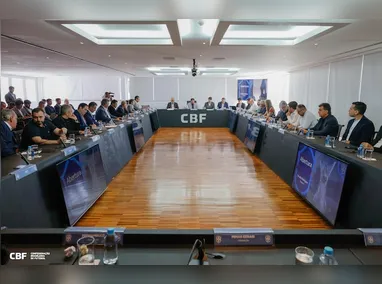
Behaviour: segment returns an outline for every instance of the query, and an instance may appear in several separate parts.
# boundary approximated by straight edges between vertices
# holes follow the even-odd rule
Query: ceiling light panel
[[[294,45],[328,30],[334,26],[326,25],[319,25],[321,26],[313,25],[276,25],[254,24],[252,25],[230,25],[223,37],[219,45],[290,45]]]
[[[63,26],[99,45],[173,45],[173,42],[166,24],[146,24],[141,24],[63,24]]]

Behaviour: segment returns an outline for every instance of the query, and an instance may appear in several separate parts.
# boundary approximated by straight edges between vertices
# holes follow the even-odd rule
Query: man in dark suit
[[[347,128],[344,134],[342,139],[345,143],[357,146],[364,142],[371,143],[375,132],[375,128],[373,122],[368,119],[364,115],[367,109],[366,103],[360,102],[354,102],[349,110],[349,117],[355,118],[348,122]]]
[[[212,102],[212,97],[209,97],[207,102],[205,103],[204,108],[205,109],[209,110],[213,110],[215,109],[215,105],[213,101]]]
[[[324,104],[319,105],[319,109],[318,113],[320,117],[320,118],[316,126],[310,129],[314,131],[314,135],[317,136],[325,136],[330,135],[328,136],[336,137],[338,134],[338,127],[339,127],[337,119],[331,114],[331,108],[330,104],[326,103],[322,103]],[[308,130],[304,130],[305,134]]]
[[[60,98],[56,98],[56,104],[54,108],[55,108],[55,111],[57,115],[60,115],[61,113],[61,100]]]
[[[229,107],[229,106],[224,97],[223,97],[221,101],[220,103],[219,101],[217,108],[220,109],[228,109]]]
[[[99,124],[95,118],[95,115],[92,114],[95,113],[97,108],[97,104],[95,102],[91,102],[88,107],[88,111],[85,113],[84,117],[86,121],[87,125],[94,125],[98,127],[99,125]]]
[[[55,109],[52,105],[52,99],[47,99],[47,106],[45,108],[45,113],[49,115],[50,116],[55,113],[56,113]]]
[[[121,115],[121,117],[127,116],[128,114],[127,103],[126,101],[122,101],[120,105],[118,107],[116,111]]]
[[[112,100],[112,101],[109,107],[108,106],[108,110],[110,114],[112,117],[113,118],[118,118],[124,116],[118,112],[117,113],[118,101],[116,100]]]
[[[167,104],[167,109],[179,109],[179,107],[178,103],[176,103],[174,98],[171,98],[170,102]]]
[[[6,157],[15,154],[18,147],[16,140],[16,139],[12,130],[16,128],[17,124],[17,117],[16,113],[12,110],[5,109],[0,113],[2,114],[1,129],[1,157]]]
[[[85,103],[80,103],[77,110],[75,110],[74,114],[77,118],[77,119],[80,124],[80,130],[84,130],[88,127],[96,128],[96,125],[94,124],[88,124],[85,118],[85,116],[88,112],[88,105]]]
[[[246,107],[244,103],[242,102],[242,98],[241,100],[239,97],[238,102],[236,106],[237,109],[241,109],[239,108],[244,109],[246,108]]]
[[[107,99],[103,99],[101,102],[101,106],[97,109],[96,114],[96,120],[105,123],[109,123],[111,122],[113,118],[109,112],[108,110],[109,104],[109,100]]]

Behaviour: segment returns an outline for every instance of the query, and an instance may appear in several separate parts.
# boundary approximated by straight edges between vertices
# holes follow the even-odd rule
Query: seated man
[[[47,106],[45,108],[46,115],[47,113],[50,117],[51,115],[56,113],[55,109],[52,105],[52,99],[47,99]]]
[[[111,115],[108,110],[109,104],[110,101],[107,99],[103,99],[101,102],[101,106],[97,109],[96,114],[96,120],[104,123],[108,123],[112,122],[113,117]]]
[[[326,103],[322,103],[324,104],[319,105],[319,109],[318,113],[320,117],[319,121],[318,122],[315,127],[311,128],[314,132],[315,137],[316,136],[327,136],[336,137],[338,134],[338,127],[339,127],[337,119],[331,114],[331,108],[330,104]],[[304,133],[308,132],[304,129]]]
[[[251,98],[249,98],[248,100],[247,98],[247,103],[246,110],[248,110],[253,106],[249,103],[251,102]]]
[[[121,114],[117,112],[118,102],[117,100],[112,100],[110,106],[109,105],[108,110],[110,114],[113,117],[111,118],[116,118],[124,116],[122,115]]]
[[[58,145],[61,143],[59,137],[66,139],[67,128],[58,129],[53,123],[45,119],[45,113],[40,108],[36,108],[32,110],[32,121],[29,122],[24,129],[22,134],[22,138],[21,142],[20,149],[27,149],[28,146],[36,144],[41,145]]]
[[[293,101],[288,104],[289,109],[287,113],[286,112],[288,125],[289,127],[293,126],[296,127],[299,125],[299,121],[301,117],[299,115],[296,110],[298,105],[299,104],[295,101]]]
[[[91,125],[93,127],[92,125],[99,126],[99,124],[95,118],[95,115],[92,114],[95,113],[97,108],[97,104],[95,102],[91,102],[88,107],[88,111],[87,111],[84,116],[87,125]]]
[[[17,116],[13,110],[4,109],[1,113],[2,118],[1,125],[1,157],[6,157],[15,154],[17,150],[18,146],[16,140],[16,139],[12,130],[16,128],[17,124]]]
[[[82,103],[80,104],[79,104],[78,108],[74,113],[75,117],[76,115],[77,120],[80,124],[80,130],[85,130],[85,128],[89,127],[96,128],[96,125],[94,124],[89,125],[86,120],[85,116],[88,112],[88,106],[86,103]]]
[[[128,102],[128,106],[127,107],[129,114],[133,115],[135,112],[134,104],[134,100],[132,99],[131,98]]]
[[[362,143],[365,149],[370,149],[376,151],[374,152],[382,153],[382,127],[381,127],[375,139],[370,144],[367,142]]]
[[[167,104],[167,109],[179,109],[178,103],[176,103],[174,98],[171,98],[170,102]]]
[[[276,121],[278,121],[280,120],[284,122],[288,120],[287,115],[286,115],[288,111],[288,105],[285,101],[281,101],[279,104],[279,107],[280,109],[278,113],[275,118]]]
[[[135,98],[133,102],[134,109],[135,111],[139,111],[142,110],[142,107],[139,102],[140,102],[140,98],[139,96],[135,96]]]
[[[238,99],[238,102],[236,106],[237,109],[245,109],[246,107],[244,103],[243,104],[242,99]]]
[[[297,112],[300,117],[299,122],[297,126],[303,129],[310,129],[314,127],[317,123],[317,119],[314,114],[307,110],[305,106],[306,105],[301,104],[297,106]]]
[[[15,103],[15,108],[14,106],[13,110],[17,116],[18,119],[24,119],[24,116],[22,112],[23,104],[23,100],[21,99],[17,99]]]
[[[250,99],[248,103],[247,110],[248,113],[253,114],[257,113],[258,107],[254,100],[255,99]]]
[[[257,114],[264,115],[266,112],[266,105],[264,100],[260,100],[262,101],[258,101],[258,107],[259,107],[257,112],[259,113]]]
[[[189,102],[187,106],[188,106],[188,109],[193,110],[197,110],[198,108],[197,102],[196,102],[194,98],[192,98],[190,102]]]
[[[7,109],[7,106],[5,102],[1,101],[1,110],[6,109]]]
[[[59,128],[66,128],[68,134],[82,135],[85,131],[81,130],[80,124],[75,115],[73,118],[73,111],[71,106],[69,105],[64,104],[61,108],[61,115],[54,119],[53,122],[54,125]]]
[[[31,104],[31,101],[27,100],[24,100],[24,105],[21,111],[22,111],[23,115],[26,116],[30,116],[31,118],[32,113],[32,109],[30,108]]]
[[[215,105],[213,101],[212,102],[212,97],[209,97],[207,102],[205,103],[204,108],[204,109],[211,110],[215,109]]]
[[[61,113],[61,100],[60,98],[56,98],[56,104],[54,108],[55,108],[55,111],[57,115],[60,115]]]
[[[218,103],[218,109],[228,109],[229,107],[229,106],[224,97],[223,97],[221,101],[221,102]]]
[[[351,106],[349,110],[349,116],[353,118],[353,119],[349,121],[345,132],[342,141],[346,143],[351,145],[358,146],[364,142],[371,143],[374,137],[375,129],[373,122],[368,119],[364,115],[367,109],[367,105],[362,102],[354,102]]]
[[[121,117],[127,116],[128,114],[127,103],[126,101],[122,101],[120,105],[118,107],[116,111],[121,115]]]

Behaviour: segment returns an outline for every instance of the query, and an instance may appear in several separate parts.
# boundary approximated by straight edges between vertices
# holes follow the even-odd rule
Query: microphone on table
[[[59,140],[61,144],[64,148],[67,148],[67,146],[63,141],[61,138]]]
[[[209,265],[209,262],[206,260],[208,259],[206,254],[205,253],[205,240],[203,240],[203,243],[201,240],[197,239],[194,244],[191,251],[188,261],[188,265]],[[195,250],[197,250],[198,251],[196,256],[194,257],[193,258]]]
[[[20,153],[18,153],[21,158],[26,164],[27,165],[31,164],[29,162],[22,153],[18,152]]]

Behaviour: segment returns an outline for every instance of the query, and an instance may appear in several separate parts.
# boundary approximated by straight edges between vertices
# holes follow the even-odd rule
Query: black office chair
[[[375,140],[378,134],[378,131],[375,131],[373,138],[373,140]]]
[[[341,135],[342,130],[345,125],[338,125],[338,133],[336,138],[338,141]]]

